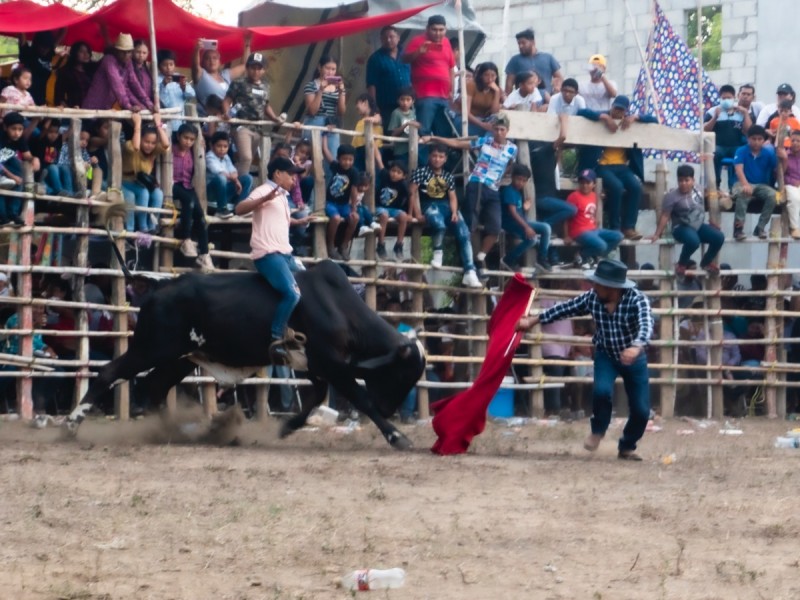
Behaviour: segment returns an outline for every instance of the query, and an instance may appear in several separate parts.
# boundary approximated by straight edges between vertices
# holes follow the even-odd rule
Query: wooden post
[[[18,254],[17,258],[18,264],[24,267],[31,267],[31,256],[32,234],[30,230],[34,221],[34,201],[26,198],[23,202],[22,216],[25,223],[26,230],[19,235]],[[32,377],[22,377],[16,379],[17,395],[17,412],[23,420],[29,420],[33,418],[32,384]],[[32,304],[24,304],[18,308],[18,320],[20,328],[28,330],[33,328]],[[32,299],[32,273],[28,270],[20,274],[18,295],[23,298]],[[35,186],[32,168],[30,162],[25,161],[23,165],[23,182],[25,192],[33,193]],[[33,357],[33,340],[32,335],[20,336],[19,353],[21,357],[28,358]],[[41,327],[37,322],[36,326]]]
[[[670,383],[660,385],[660,405],[661,417],[670,418],[674,415],[674,410],[677,390],[675,385]],[[656,167],[656,206],[660,208],[661,202],[666,192],[667,186],[666,180],[667,174],[666,166],[661,161]],[[673,272],[672,257],[672,245],[659,245],[659,269],[663,272]],[[674,319],[670,314],[661,315],[659,335],[661,340],[669,340],[674,338]],[[662,345],[659,350],[659,359],[662,364],[677,364],[677,349]],[[659,279],[659,286],[661,291],[668,291],[672,289],[673,278],[665,277]],[[673,309],[673,296],[662,296],[660,300],[660,309]],[[672,369],[672,379],[677,378],[677,370]]]
[[[780,251],[780,242],[776,241],[780,236],[782,224],[780,219],[771,219],[769,235],[767,269],[774,269],[778,266]],[[765,346],[765,355],[764,359],[766,363],[773,363],[777,361],[777,344],[773,341],[783,333],[778,331],[778,318],[770,314],[766,320],[766,331],[765,338],[773,342]],[[767,277],[767,291],[774,292],[766,298],[766,308],[768,312],[776,311],[778,307],[779,276],[771,273]],[[768,418],[778,418],[776,399],[776,388],[772,385],[766,385],[764,391]],[[773,384],[777,382],[778,374],[773,370],[769,370],[765,375],[765,379],[768,384]]]
[[[266,133],[262,133],[259,146],[260,160],[258,165],[260,182],[262,184],[267,181],[268,167],[271,151],[271,137]]]
[[[160,182],[164,197],[163,207],[171,210],[176,211],[172,192],[173,180],[173,153],[171,151],[164,153],[161,157]],[[160,266],[170,270],[174,265],[174,256],[175,245],[163,243],[165,244],[157,244],[157,250],[154,254],[154,262],[160,260]],[[162,237],[173,238],[177,212],[173,212],[168,218],[170,223],[162,225],[161,232]],[[163,215],[156,214],[155,217],[158,223],[162,223]],[[159,265],[154,265],[154,270],[159,270]]]
[[[108,183],[108,202],[125,203],[121,192],[122,178],[122,157],[120,141],[121,131],[121,123],[113,119],[110,123],[110,129],[108,153],[109,172]],[[130,383],[126,381],[114,387],[115,414],[118,420],[128,420],[130,416]],[[113,279],[111,301],[116,306],[126,305],[126,282],[123,274]],[[124,333],[128,331],[128,324],[129,314],[122,312],[114,312],[114,331]],[[114,359],[127,352],[128,344],[127,336],[114,337]],[[110,225],[111,229],[116,232],[124,231],[124,219],[116,218]],[[125,241],[121,238],[116,238],[115,243],[121,255],[125,256]],[[121,270],[115,255],[112,255],[111,265]]]
[[[326,195],[326,185],[324,171],[324,161],[322,149],[323,140],[320,130],[316,129],[311,131],[312,149],[312,156],[314,176],[314,213],[319,216],[325,217]],[[326,238],[327,222],[322,222],[314,223],[314,256],[318,258],[327,257]]]
[[[375,161],[374,156],[375,148],[374,127],[372,121],[368,119],[364,121],[365,147],[365,161],[366,173],[370,181],[369,187],[362,201],[373,215],[375,214]],[[362,269],[363,276],[372,280],[377,276],[376,257],[375,233],[371,232],[364,237],[365,260],[371,263]],[[365,291],[365,302],[371,309],[375,310],[377,305],[376,300],[376,285],[371,281],[366,284]]]
[[[76,310],[76,325],[80,334],[78,352],[78,358],[82,364],[77,373],[75,384],[75,406],[88,390],[88,382],[89,338],[85,335],[88,330],[88,311],[82,308]],[[69,139],[75,190],[81,193],[81,197],[85,198],[87,186],[86,173],[80,143],[81,119],[72,119],[71,123]],[[88,269],[88,235],[79,235],[74,253],[74,265],[84,269]],[[73,283],[73,299],[77,302],[86,302],[85,291],[85,277],[82,273],[74,276]],[[89,226],[89,205],[79,205],[77,211],[77,226],[83,228]]]

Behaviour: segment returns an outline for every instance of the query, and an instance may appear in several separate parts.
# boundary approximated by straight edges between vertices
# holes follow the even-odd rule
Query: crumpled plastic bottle
[[[404,585],[406,573],[402,568],[394,568],[390,569],[370,569],[356,570],[342,577],[341,586],[345,589],[353,591],[366,591],[382,589],[390,589],[399,588]]]

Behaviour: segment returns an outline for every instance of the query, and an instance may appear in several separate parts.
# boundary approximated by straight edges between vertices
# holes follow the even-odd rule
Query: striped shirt
[[[623,290],[621,297],[613,313],[609,313],[604,303],[598,297],[594,289],[546,310],[539,317],[539,322],[544,325],[560,319],[591,314],[596,324],[596,331],[593,337],[593,342],[597,348],[604,351],[615,360],[619,362],[622,351],[634,345],[646,346],[653,332],[653,322],[650,306],[646,296],[638,289],[633,288]]]
[[[330,92],[323,91],[321,104],[316,116],[323,116],[328,117],[334,120],[338,118],[338,111],[339,91],[337,87],[336,91]],[[319,84],[315,79],[306,84],[303,91],[305,95],[315,95],[319,89]]]

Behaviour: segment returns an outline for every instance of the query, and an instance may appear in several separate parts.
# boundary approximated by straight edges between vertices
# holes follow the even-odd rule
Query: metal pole
[[[158,65],[154,18],[153,0],[148,0],[148,22],[150,39],[151,63],[151,72],[153,88],[153,94],[154,112],[159,112],[160,102],[158,87]]]

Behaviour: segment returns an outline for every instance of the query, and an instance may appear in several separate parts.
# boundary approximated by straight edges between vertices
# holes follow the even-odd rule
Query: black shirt
[[[388,170],[384,169],[380,174],[379,185],[379,193],[377,199],[378,205],[383,207],[396,209],[408,212],[408,201],[409,195],[407,183],[405,179],[395,182],[390,179]]]
[[[337,161],[331,161],[330,166],[331,177],[327,187],[327,202],[338,204],[348,204],[350,199],[351,187],[355,182],[357,175],[355,168],[343,169]]]

